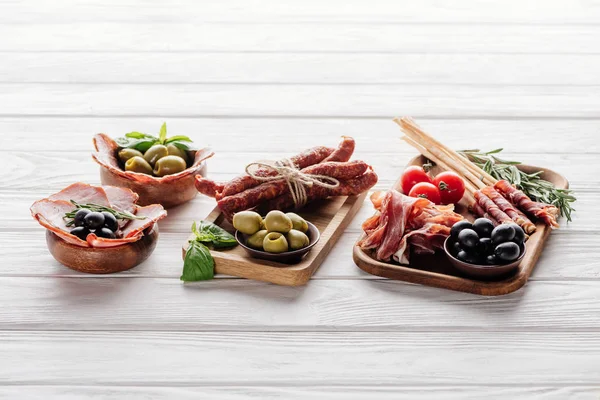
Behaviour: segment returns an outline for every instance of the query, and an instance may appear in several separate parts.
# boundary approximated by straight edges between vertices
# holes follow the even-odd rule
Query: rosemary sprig
[[[137,216],[133,214],[126,211],[118,211],[112,208],[106,206],[100,205],[93,203],[89,203],[81,204],[71,199],[70,201],[76,208],[72,211],[64,214],[63,220],[72,219],[65,225],[68,227],[73,225],[74,221],[75,214],[81,209],[87,209],[93,212],[108,212],[114,215],[117,220],[142,220],[148,218],[144,216]]]
[[[516,167],[521,163],[517,161],[510,161],[502,159],[496,155],[504,149],[500,148],[487,152],[481,152],[479,149],[458,151],[460,154],[470,159],[473,163],[498,180],[506,180],[513,184],[534,200],[555,206],[559,209],[561,216],[565,217],[567,221],[571,221],[571,213],[576,210],[572,207],[572,203],[577,200],[570,189],[558,189],[551,183],[540,178],[542,171],[527,174]]]

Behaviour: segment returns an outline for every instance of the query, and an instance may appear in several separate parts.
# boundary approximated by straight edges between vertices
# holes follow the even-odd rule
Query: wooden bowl
[[[106,274],[124,271],[133,268],[147,259],[151,254],[155,248],[158,237],[158,225],[154,224],[153,226],[147,229],[141,239],[135,242],[130,243],[115,247],[101,248],[83,247],[74,245],[65,241],[47,229],[46,238],[49,251],[58,262],[74,270],[87,273],[100,274]]]
[[[307,235],[310,241],[309,245],[301,249],[279,253],[270,253],[262,250],[258,250],[248,246],[246,243],[249,236],[236,230],[235,237],[240,245],[251,257],[273,261],[281,263],[290,264],[300,262],[305,255],[316,245],[320,238],[320,233],[317,227],[312,223],[307,221],[308,227]]]
[[[444,243],[444,250],[451,264],[457,269],[469,276],[480,279],[492,279],[506,276],[517,269],[525,255],[527,250],[526,245],[524,244],[519,258],[512,262],[507,264],[489,265],[470,264],[462,261],[453,256],[450,250],[451,239],[449,236]]]
[[[156,181],[156,184],[152,183],[140,182],[134,181],[121,176],[101,165],[100,174],[102,185],[108,185],[122,187],[130,189],[139,195],[139,199],[137,203],[142,206],[153,204],[160,204],[167,208],[173,207],[191,200],[198,194],[195,184],[195,176],[198,175],[206,176],[207,168],[206,161],[202,161],[195,169],[194,172],[182,178],[165,182]]]

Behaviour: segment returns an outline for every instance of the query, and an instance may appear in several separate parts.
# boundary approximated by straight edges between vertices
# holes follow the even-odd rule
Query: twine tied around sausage
[[[291,160],[286,158],[275,162],[255,162],[248,164],[245,168],[245,172],[250,176],[258,181],[265,182],[281,180],[285,180],[289,188],[296,209],[302,207],[307,203],[308,199],[306,188],[310,188],[314,185],[330,189],[334,189],[339,187],[340,183],[338,179],[324,175],[304,173],[298,168],[294,164]],[[261,168],[270,172],[276,173],[268,176],[262,176],[257,174],[253,169]]]

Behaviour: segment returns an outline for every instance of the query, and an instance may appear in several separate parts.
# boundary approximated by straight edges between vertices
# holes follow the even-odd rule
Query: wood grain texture
[[[290,400],[312,398],[327,400],[370,400],[375,397],[382,400],[428,400],[433,398],[443,400],[479,400],[484,392],[486,399],[545,400],[597,400],[600,385],[549,385],[545,386],[533,385],[520,386],[514,385],[499,386],[494,384],[473,386],[447,385],[436,386],[428,385],[424,386],[384,385],[337,385],[333,383],[326,385],[285,385],[262,382],[253,386],[247,383],[226,385],[222,384],[197,386],[192,385],[178,386],[121,385],[117,386],[104,385],[90,386],[80,385],[76,386],[66,385],[16,385],[0,386],[0,398],[13,399],[18,397],[34,400],[45,400],[49,398],[59,398],[63,400],[78,400],[82,398],[109,400],[127,398],[146,398],[158,400],[212,398],[227,400],[242,400],[250,398],[265,399],[285,399]]]
[[[375,378],[382,385],[458,385],[462,384],[527,385],[534,381],[541,385],[596,385],[600,377],[600,370],[597,361],[600,356],[600,340],[596,332],[488,332],[484,335],[462,332],[311,332],[252,333],[215,332],[108,332],[2,332],[0,337],[5,344],[1,352],[4,362],[0,367],[0,376],[6,381],[22,382],[25,376],[40,384],[68,385],[72,382],[115,385],[136,383],[153,385],[178,384],[207,384],[212,385],[251,382],[255,384],[299,384],[319,386],[334,382],[339,385],[368,385]],[[436,359],[453,362],[431,362],[432,358],[422,355],[436,353]],[[396,368],[399,358],[409,368]]]
[[[493,117],[513,118],[600,118],[597,108],[598,97],[597,92],[576,86],[496,86],[492,87],[480,86],[435,86],[355,85],[307,85],[285,84],[278,85],[237,84],[233,85],[199,84],[173,85],[169,84],[141,85],[122,84],[114,85],[72,84],[18,84],[2,83],[0,87],[0,101],[3,105],[0,116],[122,116],[151,116],[160,115],[164,118],[181,117],[233,117],[256,116],[299,117],[393,117],[400,113],[418,118],[434,116],[439,118],[461,117],[480,118]]]

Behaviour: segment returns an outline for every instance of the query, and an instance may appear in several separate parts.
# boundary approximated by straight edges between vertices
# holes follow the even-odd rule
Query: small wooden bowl
[[[258,250],[246,245],[247,241],[249,235],[244,234],[236,230],[235,237],[240,245],[251,257],[268,260],[281,263],[290,264],[300,262],[305,255],[316,245],[320,238],[320,233],[317,227],[312,223],[307,221],[308,227],[307,235],[310,241],[309,245],[301,249],[279,253],[270,253],[262,250]]]
[[[518,268],[526,253],[527,249],[525,244],[524,244],[518,259],[508,264],[488,265],[482,265],[466,263],[453,256],[449,248],[451,240],[449,236],[444,243],[444,250],[451,264],[457,269],[469,276],[481,279],[490,279],[502,277],[505,277]]]
[[[106,274],[124,271],[133,268],[147,259],[155,249],[158,237],[158,225],[156,224],[146,230],[142,238],[135,242],[121,245],[116,247],[100,248],[82,247],[71,244],[62,239],[49,230],[46,233],[46,239],[49,251],[58,262],[74,270],[87,273],[100,274]]]
[[[139,199],[137,203],[142,206],[153,204],[160,204],[167,208],[173,207],[191,200],[198,194],[195,184],[195,176],[198,175],[206,176],[207,168],[206,161],[203,161],[196,167],[194,172],[185,177],[167,182],[150,183],[133,181],[117,174],[105,167],[101,165],[100,174],[102,185],[108,185],[122,187],[130,189],[139,195]]]

